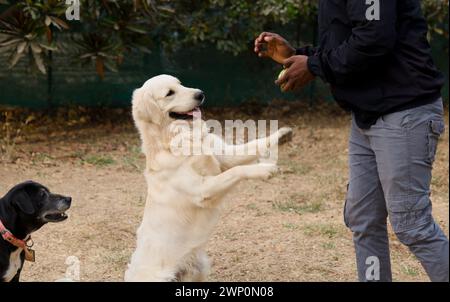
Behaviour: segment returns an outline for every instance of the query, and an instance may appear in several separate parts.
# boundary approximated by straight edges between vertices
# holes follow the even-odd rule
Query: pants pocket
[[[429,122],[428,133],[428,159],[430,163],[433,163],[435,159],[438,144],[439,138],[444,132],[445,130],[445,123],[441,120],[432,120]]]
[[[347,205],[348,196],[349,184],[347,184],[347,191],[345,200],[343,210],[343,216],[344,222],[347,228],[349,228],[349,225],[346,211]]]
[[[428,194],[420,194],[422,195],[408,196],[403,196],[391,198],[387,201],[390,220],[393,229],[395,233],[398,233],[413,229],[427,223],[432,220],[432,206]]]

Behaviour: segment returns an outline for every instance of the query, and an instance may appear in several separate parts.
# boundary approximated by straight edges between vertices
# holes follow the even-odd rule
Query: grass
[[[252,203],[247,205],[246,204],[246,208],[252,210],[257,210],[258,209],[256,205],[257,204]]]
[[[295,213],[301,215],[307,213],[317,213],[321,211],[323,207],[323,203],[319,201],[316,201],[308,203],[303,203],[299,202],[294,199],[289,199],[289,200],[281,202],[277,201],[273,202],[272,206],[275,209],[282,212],[288,212]]]
[[[304,233],[309,236],[318,236],[316,235],[323,236],[329,238],[333,238],[339,233],[339,229],[335,226],[331,224],[310,224],[303,227],[303,229]]]
[[[14,159],[16,155],[16,144],[18,139],[22,136],[23,130],[25,130],[27,125],[33,120],[32,116],[27,117],[25,121],[21,121],[15,124],[12,122],[15,120],[14,113],[11,111],[6,110],[4,111],[2,110],[0,117],[0,160],[10,161]]]
[[[299,229],[299,226],[295,224],[291,223],[285,223],[284,222],[283,227],[291,230],[295,230]]]
[[[44,163],[49,163],[55,159],[50,155],[46,153],[37,153],[33,155],[32,156],[32,162],[33,164]]]
[[[403,265],[402,268],[402,272],[407,275],[409,276],[413,276],[413,277],[418,275],[419,273],[419,271],[415,268],[411,266],[405,265]]]
[[[47,174],[40,171],[37,171],[36,174],[39,178],[47,177],[48,175]]]
[[[108,156],[94,155],[90,155],[92,156],[85,157],[82,161],[87,163],[98,167],[102,167],[114,164],[117,162],[112,158]]]
[[[78,151],[74,151],[71,155],[71,157],[81,159],[83,159],[84,155],[85,157],[85,153],[84,151],[76,150]]]
[[[121,247],[114,247],[111,249],[109,249],[107,253],[105,251],[103,261],[110,264],[114,264],[113,267],[120,269],[126,266],[126,265],[129,261],[129,252]]]
[[[445,180],[446,182],[445,178],[438,175],[433,175],[432,179],[431,180],[431,185],[434,186],[438,187],[441,186],[445,185]]]
[[[332,250],[336,248],[335,244],[331,242],[325,242],[327,243],[323,243],[322,246],[324,249],[328,250]]]
[[[265,216],[269,213],[265,211],[260,208],[255,204],[254,203],[250,203],[245,206],[246,209],[251,210],[254,212],[256,212],[255,215],[257,217]]]
[[[145,206],[146,200],[144,197],[140,196],[138,199],[137,205],[141,207]]]
[[[142,158],[143,156],[140,146],[136,145],[131,145],[128,149],[127,155],[123,156],[122,162],[126,167],[130,167],[135,171],[140,171],[144,169]]]
[[[139,159],[133,156],[125,156],[122,160],[126,167],[127,166],[131,167],[135,170],[139,171],[143,170],[143,168],[140,164],[140,163]]]
[[[286,168],[283,170],[283,174],[294,174],[300,176],[306,175],[307,174],[313,170],[313,169],[314,168],[309,165],[305,164],[300,164],[292,160],[288,160],[284,159],[279,161],[279,165]]]

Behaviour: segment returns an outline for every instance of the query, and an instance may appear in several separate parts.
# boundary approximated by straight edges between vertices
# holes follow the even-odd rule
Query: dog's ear
[[[11,197],[11,200],[14,207],[26,214],[29,215],[33,214],[35,210],[32,204],[31,198],[30,197],[26,191],[27,190],[21,189],[13,193]]]
[[[163,114],[160,108],[156,105],[150,92],[149,92],[142,88],[134,90],[132,102],[133,106],[133,117],[137,120],[141,120],[150,123],[154,123],[160,125],[162,121]]]

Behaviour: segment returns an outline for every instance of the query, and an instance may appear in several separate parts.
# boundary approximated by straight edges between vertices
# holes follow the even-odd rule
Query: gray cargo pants
[[[392,228],[399,240],[408,247],[419,260],[432,281],[449,281],[449,242],[445,235],[433,218],[430,197],[430,186],[432,166],[435,156],[439,137],[444,131],[443,108],[441,99],[434,103],[380,117],[370,129],[360,129],[356,124],[353,117],[349,146],[349,156],[350,178],[344,213],[345,223],[353,233],[359,281],[392,281],[387,225],[387,217],[389,217]]]

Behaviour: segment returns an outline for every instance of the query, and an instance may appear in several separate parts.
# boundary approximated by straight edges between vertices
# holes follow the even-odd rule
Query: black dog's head
[[[52,193],[44,186],[36,182],[28,181],[15,186],[3,197],[4,201],[9,202],[10,206],[15,210],[22,223],[36,229],[49,222],[58,222],[66,220],[68,217],[65,212],[70,208],[72,198]]]

